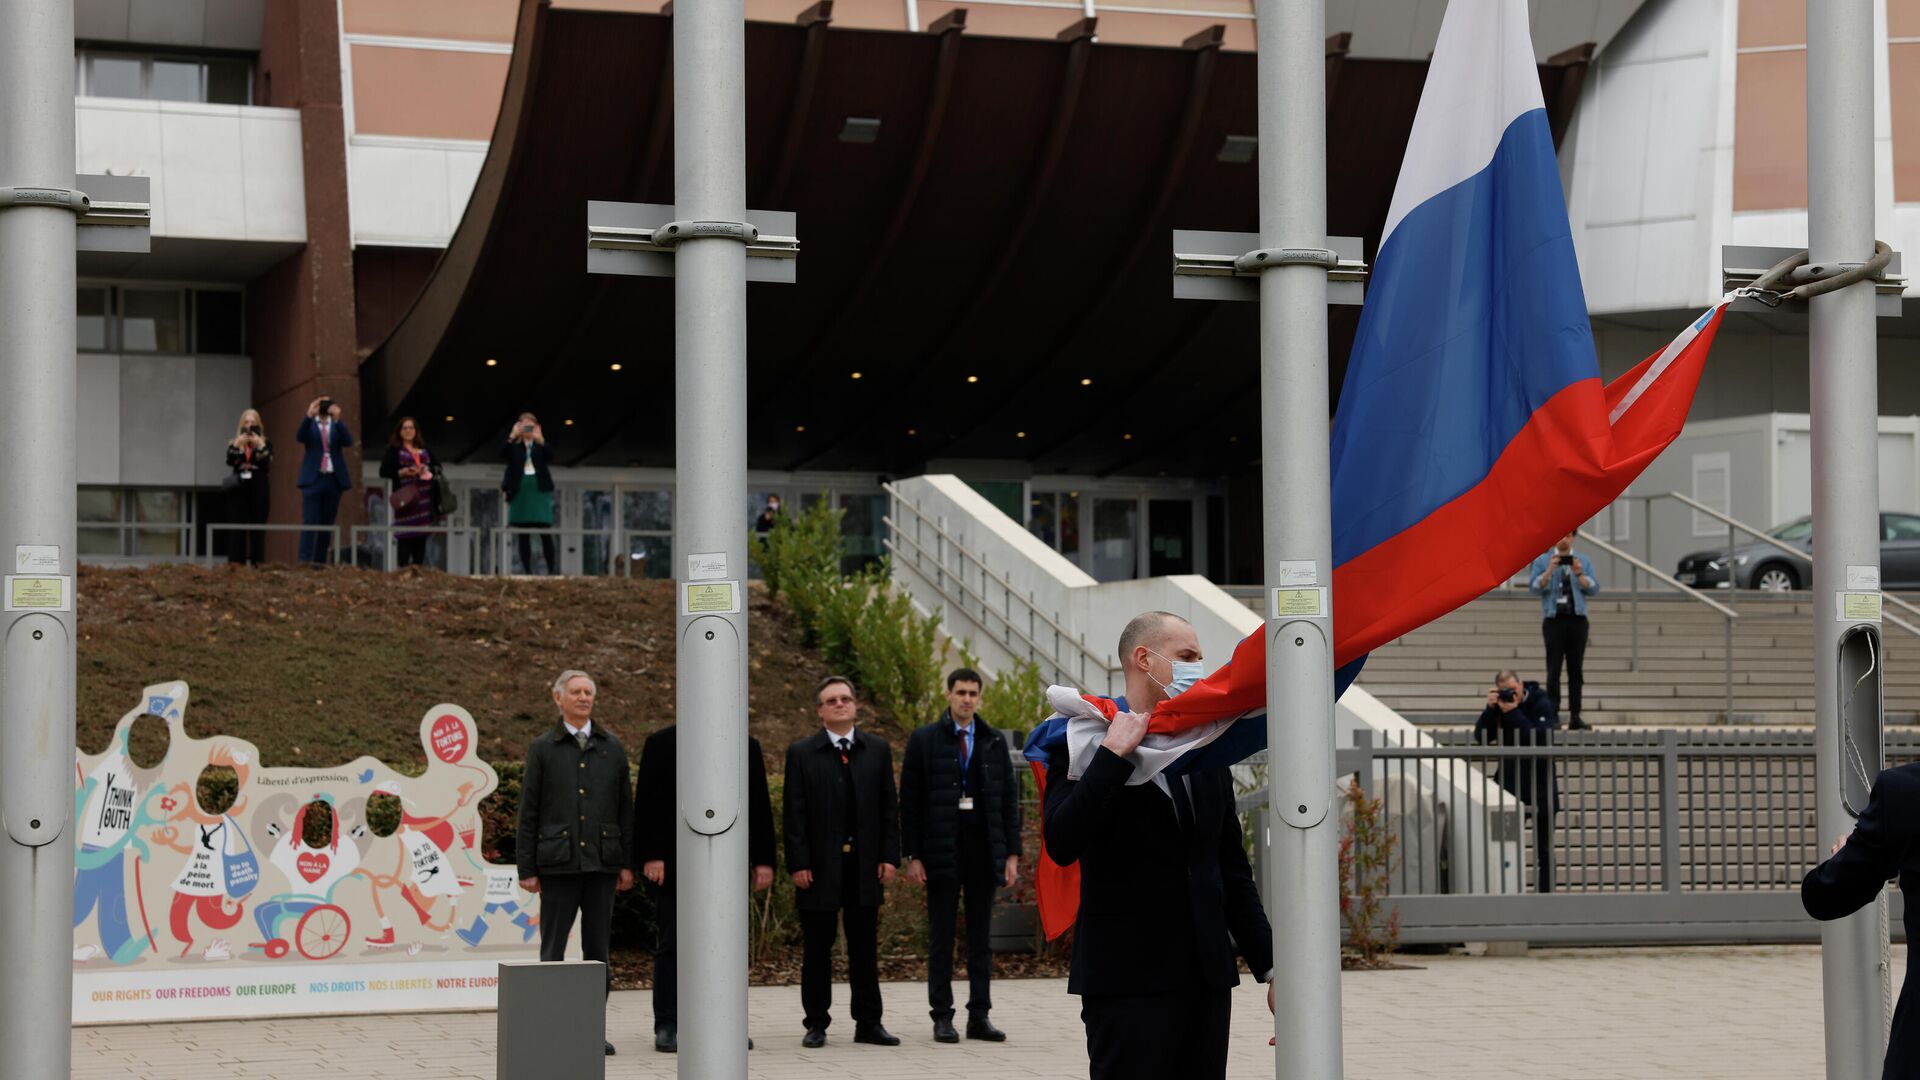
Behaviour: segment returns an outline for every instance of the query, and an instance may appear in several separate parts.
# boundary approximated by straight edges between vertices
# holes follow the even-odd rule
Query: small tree
[[[1383,916],[1397,841],[1388,825],[1382,798],[1368,796],[1356,775],[1344,791],[1343,835],[1339,847],[1339,866],[1341,886],[1340,909],[1346,928],[1349,954],[1359,967],[1376,967],[1383,963],[1382,957],[1398,948],[1400,921],[1397,909]]]

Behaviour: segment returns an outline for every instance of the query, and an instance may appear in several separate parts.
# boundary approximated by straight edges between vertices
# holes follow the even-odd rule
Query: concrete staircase
[[[1739,613],[1733,632],[1733,710],[1729,717],[1726,704],[1726,621],[1711,609],[1680,597],[1645,594],[1640,597],[1638,664],[1634,664],[1632,604],[1626,597],[1595,597],[1590,610],[1591,635],[1585,661],[1582,717],[1592,724],[1685,727],[1722,724],[1811,725],[1813,717],[1812,635],[1815,600],[1809,594],[1715,594]],[[1373,652],[1357,684],[1415,723],[1472,723],[1495,669],[1514,668],[1525,679],[1546,681],[1538,601],[1524,592],[1486,596]],[[1885,707],[1888,723],[1912,723],[1920,712],[1920,640],[1889,622],[1886,626]]]

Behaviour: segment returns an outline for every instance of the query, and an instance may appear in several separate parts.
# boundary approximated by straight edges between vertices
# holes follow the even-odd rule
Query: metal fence
[[[1375,744],[1369,731],[1356,732],[1356,746],[1337,751],[1337,769],[1379,800],[1396,846],[1390,890],[1408,942],[1514,939],[1571,942],[1646,940],[1675,941],[1810,940],[1818,933],[1799,907],[1798,884],[1835,838],[1819,835],[1814,812],[1815,748],[1811,730],[1744,732],[1663,730],[1571,736],[1552,746],[1475,746],[1466,732],[1438,733],[1424,740]],[[1920,758],[1920,733],[1888,733],[1888,764]]]

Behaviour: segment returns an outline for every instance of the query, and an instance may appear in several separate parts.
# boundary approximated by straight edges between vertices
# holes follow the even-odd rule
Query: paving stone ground
[[[1823,1072],[1819,952],[1813,947],[1538,950],[1515,958],[1456,956],[1407,958],[1421,969],[1345,974],[1342,983],[1346,1077],[1387,1078],[1627,1080],[1661,1077],[1805,1080]],[[81,1028],[74,1031],[74,1077],[282,1080],[326,1076],[420,1080],[493,1077],[493,1013],[295,1019]],[[798,987],[765,987],[750,991],[750,1077],[789,1080],[962,1080],[1085,1076],[1084,1038],[1076,1003],[1061,980],[1005,981],[995,984],[995,1021],[1011,1036],[1006,1044],[935,1045],[925,1018],[923,985],[900,982],[884,986],[888,1026],[904,1040],[898,1049],[854,1045],[849,1020],[838,1018],[824,1050],[802,1050]],[[629,991],[611,998],[608,1031],[622,1052],[608,1062],[608,1078],[672,1078],[675,1059],[652,1051],[650,997]],[[1274,1075],[1262,989],[1249,983],[1237,992],[1229,1075],[1237,1080]],[[1905,948],[1894,952],[1895,988],[1904,974]]]

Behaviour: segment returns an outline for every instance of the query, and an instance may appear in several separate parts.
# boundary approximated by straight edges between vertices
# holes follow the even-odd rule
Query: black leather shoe
[[[824,1028],[809,1028],[801,1041],[804,1048],[819,1048],[825,1046],[826,1036]]]
[[[677,1053],[677,1026],[662,1026],[656,1030],[654,1046],[657,1052],[672,1053]]]
[[[898,1046],[901,1039],[889,1033],[880,1023],[857,1023],[854,1038],[854,1042],[885,1046]]]
[[[1575,717],[1571,720],[1568,726],[1570,730],[1592,730],[1592,725],[1580,718]]]
[[[959,1036],[952,1023],[950,1018],[939,1018],[933,1020],[933,1033],[935,1041],[941,1043],[959,1043]]]
[[[613,1044],[609,1040],[605,1044],[605,1056],[613,1056],[616,1054],[616,1050]]]
[[[1006,1034],[995,1027],[985,1016],[970,1016],[966,1026],[966,1038],[995,1042],[1006,1042]]]

